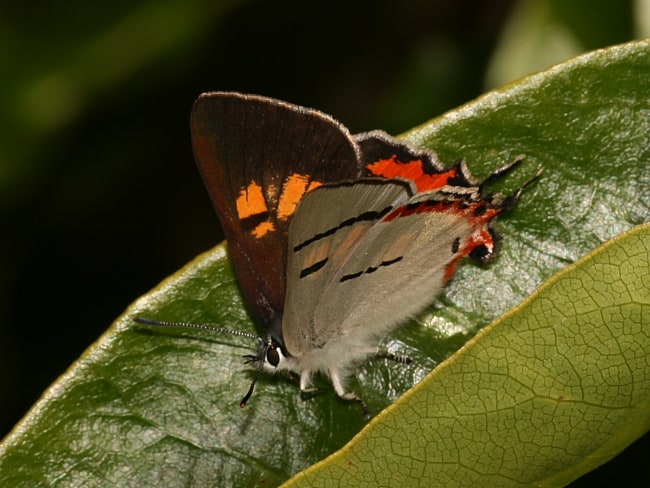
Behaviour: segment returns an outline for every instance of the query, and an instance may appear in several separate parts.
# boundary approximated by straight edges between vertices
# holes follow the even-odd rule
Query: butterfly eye
[[[280,356],[278,350],[278,348],[274,345],[270,345],[272,346],[269,346],[266,352],[266,360],[271,366],[276,367],[277,367],[280,361]]]
[[[483,263],[487,261],[492,256],[492,252],[487,245],[483,244],[476,247],[470,251],[469,256],[473,259],[479,262]]]

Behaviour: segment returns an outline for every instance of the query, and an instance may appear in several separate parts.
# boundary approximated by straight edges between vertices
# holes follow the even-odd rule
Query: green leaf
[[[213,323],[227,328],[253,331],[221,246],[194,261],[137,302],[60,378],[0,445],[0,486],[68,485],[73,486],[144,486],[152,484],[168,486],[274,486],[343,446],[364,424],[357,406],[338,400],[324,381],[325,393],[303,402],[294,385],[284,377],[263,378],[245,411],[237,407],[254,373],[243,366],[242,356],[256,346],[244,338],[183,330],[161,330],[135,326],[130,317],[135,314],[158,319]],[[360,366],[350,385],[378,412],[399,397],[491,321],[522,301],[551,275],[633,225],[650,220],[649,127],[650,44],[647,40],[591,53],[487,95],[405,134],[415,144],[435,149],[446,163],[464,156],[478,177],[523,152],[527,162],[500,186],[507,193],[543,166],[544,177],[527,191],[517,208],[500,222],[503,238],[502,252],[496,263],[486,269],[465,262],[439,303],[417,321],[399,331],[387,346],[393,351],[410,355],[415,361],[407,367],[376,359]],[[482,383],[480,364],[432,398],[434,409],[415,410],[411,405],[425,390],[421,386],[388,412],[377,417],[348,450],[367,442],[366,455],[385,465],[391,439],[373,437],[378,428],[389,429],[396,418],[409,419],[408,426],[427,423],[441,407],[462,411],[490,407],[476,402]],[[615,363],[629,358],[626,351],[607,351],[618,369],[604,368],[598,384],[598,363],[565,377],[553,375],[551,365],[543,363],[534,387],[551,389],[575,380],[599,394],[612,389],[614,373],[637,372],[637,362]],[[463,442],[477,459],[464,465],[489,474],[477,464],[488,439],[495,443],[504,431],[486,432],[486,415],[481,413],[467,430],[436,434],[451,447]],[[561,483],[596,464],[567,446],[551,452],[558,464],[544,470],[544,477]],[[566,415],[551,415],[577,403],[578,391],[557,387],[556,396],[542,404],[540,424],[550,423],[559,442],[567,428]],[[423,445],[416,435],[400,469],[409,463],[412,469],[400,482],[416,485],[428,461],[436,462],[439,449]],[[504,384],[499,406],[518,402],[531,386],[513,381]],[[518,363],[523,369],[548,353],[549,344],[542,342],[520,352]],[[621,387],[624,398],[617,409],[601,409],[605,423],[622,426],[611,419],[632,406],[632,395]],[[488,359],[500,353],[482,345],[488,334],[482,334],[471,344]],[[648,318],[612,308],[603,317],[619,323],[622,317]],[[514,469],[497,450],[490,451],[496,457],[490,468]],[[463,390],[474,403],[455,404],[445,399]],[[593,327],[594,346],[607,346],[605,330]],[[647,427],[647,414],[629,434],[615,450]],[[604,449],[600,435],[592,438],[591,453]],[[537,480],[541,467],[530,465],[526,475]],[[470,355],[463,351],[451,364],[462,364]],[[373,485],[378,481],[372,472],[363,478]],[[506,427],[518,432],[514,417]],[[521,308],[508,318],[517,323]],[[568,312],[568,302],[566,324],[577,321]],[[447,365],[433,375],[447,375]],[[627,273],[620,283],[630,282]]]
[[[297,477],[286,486],[393,486],[401,484],[428,486],[562,486],[613,457],[650,427],[650,286],[650,223],[617,237],[551,279],[528,300],[482,331],[463,348],[373,422],[343,450]]]

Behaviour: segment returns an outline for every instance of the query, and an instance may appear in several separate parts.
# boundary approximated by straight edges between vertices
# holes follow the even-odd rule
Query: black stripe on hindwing
[[[379,220],[389,213],[394,207],[389,206],[380,211],[371,211],[365,212],[356,217],[345,220],[338,225],[323,232],[319,233],[297,245],[293,248],[293,252],[297,252],[311,244],[323,238],[333,235],[339,230],[348,226],[354,225],[356,223],[364,221],[368,221]]]
[[[302,278],[306,277],[324,267],[328,260],[328,258],[325,258],[320,261],[319,261],[308,267],[301,270],[300,274],[300,278]]]
[[[399,257],[386,261],[381,262],[379,265],[370,267],[363,271],[358,272],[345,275],[340,278],[340,282],[342,282],[360,277],[364,274],[369,274],[377,271],[380,267],[389,266],[398,262],[402,260],[403,256],[399,256]]]

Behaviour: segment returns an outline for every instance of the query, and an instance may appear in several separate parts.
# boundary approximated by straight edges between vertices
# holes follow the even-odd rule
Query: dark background
[[[194,2],[67,2],[66,6],[35,3],[0,6],[4,34],[0,34],[3,86],[0,103],[0,351],[0,436],[5,435],[42,393],[88,347],[133,300],[197,255],[222,240],[211,205],[192,159],[188,120],[191,104],[201,91],[234,90],[271,96],[329,112],[355,132],[379,128],[397,134],[472,99],[485,91],[485,74],[506,26],[523,7],[516,0],[444,0],[291,2],[266,0]],[[568,28],[583,52],[634,38],[632,2],[616,2],[611,11],[599,11],[588,1],[543,1],[545,15]],[[647,435],[614,461],[571,486],[609,486],[620,481],[630,462],[647,478]]]

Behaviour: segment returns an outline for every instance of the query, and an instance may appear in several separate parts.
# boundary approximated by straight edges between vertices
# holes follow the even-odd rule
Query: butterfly
[[[217,327],[135,318],[140,324],[195,327],[255,337],[259,340],[258,354],[245,357],[258,371],[240,405],[245,407],[263,370],[285,370],[299,375],[301,392],[313,391],[312,378],[316,373],[328,376],[338,396],[359,403],[366,417],[370,416],[364,400],[346,388],[346,379],[354,365],[380,351],[378,344],[398,326],[430,305],[451,278],[459,261],[466,256],[484,264],[495,257],[499,238],[494,226],[496,216],[514,207],[532,178],[507,197],[485,191],[488,185],[517,167],[522,157],[496,170],[481,182],[472,177],[464,161],[445,168],[432,152],[419,150],[378,130],[352,136],[344,126],[325,113],[265,97],[231,92],[204,92],[195,102],[191,116],[192,142],[196,161],[228,242],[230,255],[246,303],[263,336],[225,330]]]

